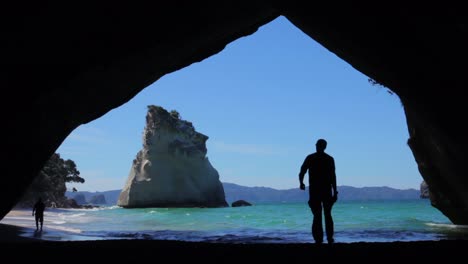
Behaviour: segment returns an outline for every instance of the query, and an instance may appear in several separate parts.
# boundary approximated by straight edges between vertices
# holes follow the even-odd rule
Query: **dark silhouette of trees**
[[[175,110],[171,110],[170,113],[171,116],[176,119],[181,119],[180,113],[179,112]]]
[[[43,202],[48,206],[54,204],[59,207],[63,207],[65,204],[67,199],[65,195],[66,189],[66,183],[70,182],[83,183],[86,181],[80,176],[80,173],[74,161],[69,159],[65,160],[61,158],[59,153],[54,153],[37,176],[28,189],[21,200],[18,206],[25,207],[32,207],[36,201],[38,197],[42,197]]]

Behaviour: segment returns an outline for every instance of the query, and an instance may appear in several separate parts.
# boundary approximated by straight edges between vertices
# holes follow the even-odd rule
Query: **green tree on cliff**
[[[54,153],[51,157],[27,190],[19,204],[21,206],[25,206],[29,207],[33,205],[37,199],[37,197],[41,197],[48,207],[54,204],[59,207],[64,207],[67,199],[65,196],[66,188],[66,183],[69,182],[84,183],[85,181],[81,176],[74,161],[69,159],[67,160],[62,159],[58,153]]]
[[[176,119],[181,119],[180,113],[179,112],[175,110],[171,110],[170,113],[171,116]]]

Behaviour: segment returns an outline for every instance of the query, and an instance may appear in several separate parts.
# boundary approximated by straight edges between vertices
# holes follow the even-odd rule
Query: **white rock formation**
[[[168,112],[160,106],[150,105],[146,118],[146,126],[143,133],[143,149],[139,151],[132,165],[127,182],[119,196],[118,205],[126,208],[157,207],[222,207],[227,206],[223,187],[219,179],[219,174],[212,166],[206,156],[207,151],[205,143],[208,137],[195,131],[192,123],[180,119],[177,112]]]

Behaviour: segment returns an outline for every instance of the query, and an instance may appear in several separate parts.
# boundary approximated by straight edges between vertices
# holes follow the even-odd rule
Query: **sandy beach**
[[[370,243],[339,243],[331,245],[297,244],[228,244],[148,240],[111,240],[89,241],[47,241],[21,238],[15,241],[13,234],[18,230],[11,226],[0,225],[0,234],[8,234],[12,241],[0,241],[0,248],[5,252],[15,252],[22,251],[34,254],[49,262],[62,262],[66,260],[80,261],[90,261],[99,257],[105,261],[129,262],[151,260],[178,263],[182,261],[194,261],[206,263],[235,263],[244,262],[251,263],[254,259],[261,263],[301,263],[319,261],[335,262],[352,261],[360,263],[399,261],[416,261],[426,263],[453,261],[462,261],[465,255],[464,249],[468,246],[468,241],[438,241],[416,242]],[[13,254],[18,257],[18,252]]]
[[[73,232],[56,229],[45,224],[43,232],[35,232],[34,218],[29,210],[14,210],[0,222],[0,247],[3,252],[17,252],[18,250],[39,255],[51,262],[62,262],[67,260],[82,261],[88,261],[92,258],[103,257],[108,261],[114,261],[123,262],[147,259],[168,259],[163,262],[195,260],[207,263],[226,263],[251,262],[254,258],[263,263],[267,261],[277,263],[297,263],[312,262],[316,260],[338,262],[354,260],[363,263],[381,261],[403,261],[407,260],[422,261],[430,263],[453,260],[461,261],[465,256],[464,249],[468,248],[468,240],[462,240],[377,243],[343,243],[316,245],[311,243],[291,244],[241,244],[148,240],[99,240],[73,241]],[[22,220],[15,225],[11,224],[16,218]]]
[[[0,243],[6,243],[11,242],[11,243],[40,240],[39,238],[34,236],[35,230],[35,223],[34,216],[32,216],[32,211],[27,209],[17,209],[9,212],[1,222],[0,220]],[[26,221],[22,220],[30,218],[30,220]]]
[[[70,241],[83,240],[78,236],[75,235],[80,233],[80,231],[72,228],[66,227],[55,222],[57,220],[52,217],[49,217],[50,215],[61,211],[61,209],[50,209],[44,213],[44,217],[43,230],[40,232],[36,231],[35,218],[32,214],[32,209],[13,209],[0,222],[0,241],[4,242],[17,241],[39,240],[56,241]]]

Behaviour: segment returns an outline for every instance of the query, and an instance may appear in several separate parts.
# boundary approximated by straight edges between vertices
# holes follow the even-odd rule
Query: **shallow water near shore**
[[[121,239],[147,239],[226,243],[313,243],[310,231],[312,218],[310,210],[305,203],[263,203],[248,207],[204,208],[162,208],[124,209],[116,206],[91,209],[46,209],[43,232],[34,232],[35,226],[31,212],[26,210],[9,213],[0,223],[34,228],[25,230],[21,236],[38,238],[43,240],[66,241]],[[444,215],[430,205],[429,200],[419,200],[391,201],[340,201],[334,207],[332,213],[335,224],[335,239],[338,243],[413,241],[468,239],[468,226],[453,225]]]

